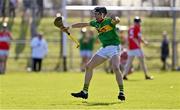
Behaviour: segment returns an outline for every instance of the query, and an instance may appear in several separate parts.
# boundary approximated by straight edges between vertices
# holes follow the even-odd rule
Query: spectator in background
[[[10,47],[10,42],[12,39],[11,34],[8,30],[7,27],[7,23],[3,23],[2,28],[2,30],[0,32],[0,74],[4,74],[6,70],[6,66],[8,55],[8,54]]]
[[[5,7],[6,9],[5,5],[6,7],[6,0],[0,0],[0,5],[1,17],[5,18],[6,16]]]
[[[163,35],[163,39],[161,45],[161,60],[163,64],[162,69],[162,70],[166,70],[167,68],[167,62],[166,62],[169,55],[169,41],[167,36],[167,32],[165,30],[162,35]]]
[[[0,18],[2,16],[2,12],[3,4],[3,0],[0,0]]]
[[[37,11],[36,15],[37,13],[37,17],[38,15],[42,17],[43,17],[44,6],[43,3],[44,3],[43,0],[37,0],[36,2],[38,7]]]
[[[12,17],[10,16],[15,17],[16,15],[15,11],[17,6],[18,1],[16,0],[9,0],[9,16]]]
[[[86,28],[82,28],[81,32],[82,36],[79,40],[80,44],[80,55],[82,59],[81,64],[81,68],[80,68],[83,73],[85,71],[85,67],[88,61],[89,61],[93,54],[93,50],[94,40],[95,42],[94,38],[93,33],[92,31],[87,31]]]
[[[26,12],[26,11],[31,9],[32,5],[32,0],[23,0],[24,12]]]
[[[38,35],[34,37],[31,42],[32,54],[32,71],[38,72],[41,71],[42,63],[43,58],[45,57],[48,51],[48,45],[45,39],[44,39],[42,34],[36,34]]]

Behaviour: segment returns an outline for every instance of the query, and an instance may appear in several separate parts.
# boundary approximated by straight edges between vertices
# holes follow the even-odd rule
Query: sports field
[[[8,73],[5,75],[0,75],[0,109],[109,109],[156,109],[180,109],[180,72],[150,72],[156,78],[153,80],[145,80],[142,72],[136,72],[130,76],[128,81],[125,81],[125,85],[126,101],[122,102],[117,99],[118,92],[118,88],[115,80],[115,76],[111,74],[106,74],[103,72],[95,71],[89,91],[89,100],[78,99],[71,97],[70,94],[72,92],[78,92],[82,87],[83,82],[84,74],[80,73],[75,73],[71,72],[67,73],[58,73],[54,72],[50,73],[46,72],[36,73]]]

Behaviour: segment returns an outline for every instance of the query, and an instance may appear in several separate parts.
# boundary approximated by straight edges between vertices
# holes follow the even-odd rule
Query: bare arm
[[[145,40],[143,40],[145,39],[141,37],[141,42],[146,45],[149,43]]]
[[[82,28],[87,26],[91,26],[90,25],[89,23],[75,23],[77,24],[72,24],[72,25],[67,27],[63,27],[62,26],[61,31],[65,32],[69,32],[67,31],[71,28]]]
[[[135,42],[138,47],[140,47],[140,42],[139,44],[138,39],[134,38],[133,39],[134,43]],[[141,38],[141,42],[146,45],[149,43],[145,40]]]
[[[82,28],[87,26],[91,26],[90,25],[89,23],[78,23],[74,24],[70,25],[72,26],[66,27],[61,28],[62,31],[65,32],[69,30],[71,28]]]
[[[73,28],[80,28],[88,26],[90,26],[90,24],[88,23],[75,23],[77,24],[73,24],[72,27]]]

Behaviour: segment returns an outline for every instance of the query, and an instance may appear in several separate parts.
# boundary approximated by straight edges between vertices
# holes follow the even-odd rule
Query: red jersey
[[[120,59],[120,64],[125,65],[127,61],[128,57],[128,53],[126,49],[123,48],[122,52],[121,50]]]
[[[131,27],[130,27],[128,31],[128,41],[129,45],[128,43],[129,47],[130,50],[142,48],[140,47],[141,39],[141,31],[140,26],[136,25],[135,25]],[[137,39],[138,42],[137,43],[133,40],[136,39]]]
[[[9,50],[10,46],[11,35],[10,32],[2,32],[4,31],[0,32],[0,50]]]

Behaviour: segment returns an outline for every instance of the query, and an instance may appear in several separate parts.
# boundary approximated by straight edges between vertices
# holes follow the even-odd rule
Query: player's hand
[[[112,20],[113,18],[112,23],[114,24],[118,24],[120,22],[120,18],[117,16],[111,16]]]
[[[117,16],[115,16],[115,20],[118,22],[120,22],[120,18]]]
[[[61,31],[64,32],[68,32],[69,28],[70,27],[61,27]]]
[[[150,44],[147,42],[149,41],[147,41],[142,42],[146,45]]]

